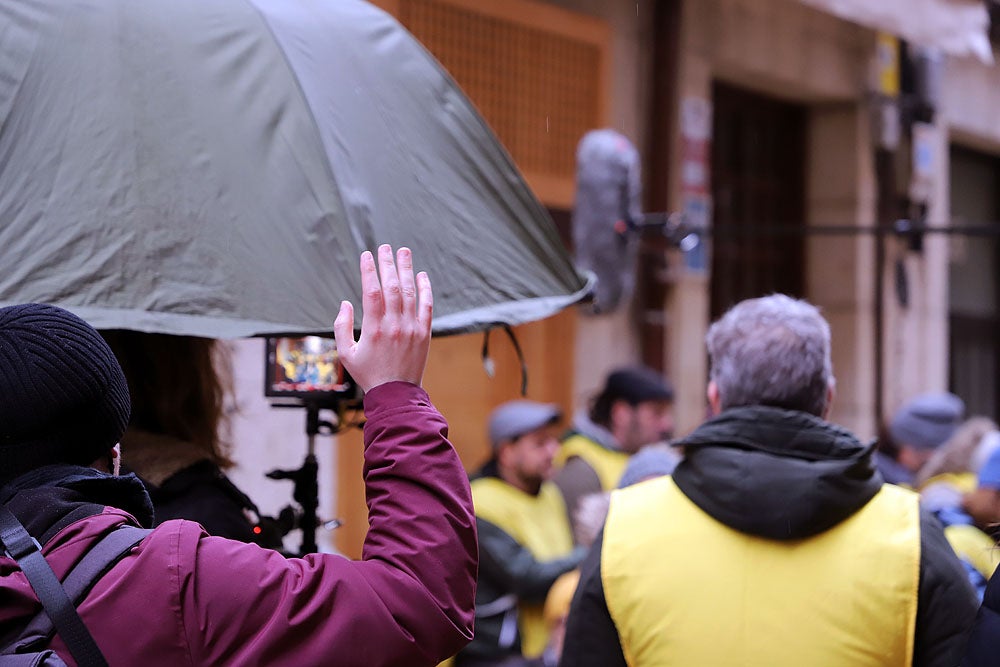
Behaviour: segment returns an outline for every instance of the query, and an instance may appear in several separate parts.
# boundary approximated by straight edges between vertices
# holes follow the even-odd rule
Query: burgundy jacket
[[[477,551],[474,514],[467,476],[447,437],[447,424],[421,388],[397,381],[375,388],[366,395],[365,473],[370,526],[361,562],[327,554],[291,560],[253,545],[207,536],[197,523],[179,520],[164,523],[100,580],[78,609],[110,665],[285,665],[390,666],[409,667],[430,666],[453,654],[472,637]],[[95,539],[133,518],[122,510],[104,506],[103,511],[72,522],[45,542],[43,552],[61,579]],[[0,557],[0,627],[8,631],[40,608],[33,592],[14,561]],[[58,635],[52,645],[68,663],[71,659]],[[27,525],[24,507],[18,513],[16,498],[9,504]]]

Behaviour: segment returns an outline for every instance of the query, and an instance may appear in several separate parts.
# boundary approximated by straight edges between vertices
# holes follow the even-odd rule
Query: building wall
[[[948,386],[948,262],[955,245],[966,241],[932,233],[925,235],[922,252],[914,252],[899,240],[890,243],[885,295],[887,305],[885,373],[886,379],[885,406],[887,415],[911,397],[924,391],[946,390]],[[944,73],[940,107],[935,122],[933,165],[934,173],[928,219],[930,226],[948,226],[950,219],[951,187],[949,181],[949,144],[953,143],[1000,156],[1000,120],[994,111],[1000,102],[1000,70],[970,58],[948,58]],[[895,289],[895,267],[897,263],[902,266],[913,303],[905,309],[901,304]]]
[[[1000,116],[995,112],[1000,101],[1000,66],[988,66],[971,59],[950,59],[946,64],[942,115],[948,141],[956,148],[972,149],[975,153],[965,151],[949,152],[946,158],[956,157],[955,163],[942,165],[942,170],[951,176],[943,178],[951,213],[965,217],[968,223],[980,225],[997,220],[997,173],[995,165],[1000,157]],[[951,276],[949,313],[967,322],[970,317],[980,319],[983,329],[970,340],[968,332],[956,332],[957,338],[950,346],[956,352],[954,378],[969,411],[1000,417],[996,396],[1000,391],[996,378],[996,358],[1000,356],[995,333],[990,334],[990,319],[996,320],[998,311],[997,246],[1000,241],[995,237],[989,241],[975,237],[948,237]],[[994,60],[1000,53],[994,48]],[[981,164],[979,156],[987,163]],[[992,337],[992,346],[987,341]]]
[[[877,191],[874,164],[875,141],[868,92],[876,36],[871,31],[803,5],[775,0],[687,0],[683,6],[682,53],[678,76],[680,95],[710,99],[712,82],[717,79],[764,94],[806,105],[809,111],[807,163],[807,223],[814,226],[875,225],[877,213]],[[806,298],[820,306],[832,327],[834,369],[839,385],[832,418],[866,438],[876,435],[884,415],[876,415],[876,268],[873,235],[823,235],[808,236],[806,247]],[[883,403],[886,414],[919,390],[945,388],[947,381],[947,242],[940,236],[927,239],[922,254],[908,252],[903,243],[889,239],[883,281]],[[688,330],[668,340],[671,365],[682,370],[682,424],[699,418],[699,397],[691,391],[706,371],[688,356],[692,342],[707,330],[707,319],[682,322]],[[704,275],[681,275],[669,307],[675,313],[707,312]],[[936,179],[930,217],[939,219],[947,209],[946,171]],[[897,302],[895,286],[897,258],[905,268],[911,303],[905,308]],[[671,184],[671,200],[679,207],[682,197],[676,173]],[[964,83],[970,90],[980,90],[984,73],[976,73],[981,79]],[[945,153],[945,133],[938,137],[938,157]],[[989,122],[980,112],[968,124]]]
[[[1000,154],[1000,116],[996,113],[1000,105],[1000,65],[987,66],[977,60],[969,58],[949,58],[946,64],[942,98],[942,120],[951,139],[956,142],[989,153]],[[1000,52],[995,51],[995,59],[1000,63]]]
[[[877,430],[873,413],[875,353],[874,305],[875,297],[874,237],[867,235],[815,235],[807,238],[807,297],[821,308],[831,327],[833,364],[837,385],[831,419],[861,434],[872,435]],[[807,199],[807,214],[811,225],[831,226],[871,225],[875,223],[876,200],[871,155],[868,116],[857,99],[838,103],[826,103],[811,107]]]
[[[948,385],[948,238],[942,234],[929,234],[924,236],[922,252],[914,252],[901,239],[891,239],[887,245],[888,253],[884,289],[885,310],[885,410],[887,416],[912,397],[926,391],[945,391]],[[947,152],[947,137],[939,120],[934,145],[935,175],[928,213],[928,223],[937,226],[945,224],[948,218]],[[897,293],[899,275],[904,275],[910,302],[908,306],[903,305]]]

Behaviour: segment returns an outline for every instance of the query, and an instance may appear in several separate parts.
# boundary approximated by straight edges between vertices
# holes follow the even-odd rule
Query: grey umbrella
[[[329,331],[342,298],[360,302],[357,256],[383,242],[413,247],[418,268],[430,272],[435,288],[435,333],[455,333],[543,318],[582,298],[590,287],[566,255],[550,219],[490,130],[442,67],[390,16],[360,0],[2,0],[0,14],[0,305],[29,301],[54,303],[77,313],[98,327],[217,337]]]

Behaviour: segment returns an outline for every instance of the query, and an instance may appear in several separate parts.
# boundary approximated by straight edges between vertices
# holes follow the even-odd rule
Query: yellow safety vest
[[[944,527],[945,536],[958,557],[977,570],[988,581],[1000,562],[1000,551],[996,547],[996,542],[987,534],[973,525],[955,524]],[[923,493],[938,484],[952,487],[959,493],[964,494],[974,491],[978,484],[977,476],[970,472],[959,472],[955,473],[945,473],[932,477],[921,485],[919,491]]]
[[[918,594],[920,547],[918,495],[888,484],[856,514],[823,533],[807,539],[783,542],[743,534],[714,520],[683,494],[670,477],[651,480],[613,494],[602,549],[602,578],[607,606],[619,633],[626,662],[632,667],[741,665],[746,667],[907,666],[911,664]]]
[[[629,460],[629,456],[626,452],[609,450],[585,436],[580,434],[574,434],[563,441],[555,460],[555,466],[562,467],[570,458],[579,457],[589,464],[597,474],[603,490],[608,491],[616,488]]]
[[[995,541],[983,531],[972,525],[956,524],[944,527],[944,534],[950,545],[959,558],[967,562],[981,574],[986,580],[990,579],[1000,563],[1000,552]]]
[[[573,548],[573,540],[562,495],[556,486],[550,482],[544,482],[538,495],[532,496],[495,477],[485,477],[474,480],[471,485],[476,515],[500,528],[526,549],[539,561],[549,561],[568,556]],[[543,603],[518,603],[518,623],[523,654],[528,657],[540,656],[547,644],[549,632],[543,616]]]

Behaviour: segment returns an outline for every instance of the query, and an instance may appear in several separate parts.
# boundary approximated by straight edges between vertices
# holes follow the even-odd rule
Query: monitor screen
[[[320,336],[267,338],[265,395],[272,397],[288,397],[320,400],[353,398],[357,396],[357,387],[340,362],[334,339]]]

